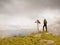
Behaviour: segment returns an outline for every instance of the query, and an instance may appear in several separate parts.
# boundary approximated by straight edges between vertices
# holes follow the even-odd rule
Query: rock
[[[55,42],[53,40],[49,40],[48,39],[47,44],[53,44]]]
[[[52,40],[40,40],[40,42],[43,42],[49,44],[53,44],[55,42]]]
[[[41,34],[35,34],[34,37],[41,37]]]

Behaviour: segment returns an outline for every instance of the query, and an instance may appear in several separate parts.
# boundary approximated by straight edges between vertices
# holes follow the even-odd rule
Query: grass
[[[3,38],[0,38],[0,45],[60,45],[60,37],[55,36],[51,34],[47,34],[44,32],[39,34],[41,34],[41,37],[37,36],[36,38],[35,35],[36,34],[31,34],[27,36],[16,36],[5,38],[1,39]],[[42,42],[39,41],[44,39],[47,40],[52,40],[56,43],[53,44],[49,44]]]

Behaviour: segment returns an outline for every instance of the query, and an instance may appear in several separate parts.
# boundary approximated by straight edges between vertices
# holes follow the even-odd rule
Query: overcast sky
[[[22,28],[27,27],[31,28],[37,25],[34,23],[38,18],[41,22],[40,27],[42,27],[43,23],[43,19],[46,18],[48,22],[48,25],[50,25],[49,28],[53,23],[53,28],[57,27],[55,28],[57,29],[58,28],[59,29],[60,28],[59,23],[60,25],[60,19],[59,21],[60,17],[60,0],[0,0],[0,29],[4,29],[2,30],[9,28],[7,29],[12,29],[10,28],[15,29],[17,28],[18,30],[21,26]],[[56,24],[56,25],[55,26],[55,24]]]

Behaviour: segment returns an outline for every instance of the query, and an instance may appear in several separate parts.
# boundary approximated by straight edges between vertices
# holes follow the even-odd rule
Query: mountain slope
[[[0,38],[0,45],[60,45],[60,37],[55,36],[51,34],[48,34],[44,32],[41,33],[31,34],[27,36],[16,36],[5,38],[1,39],[3,38]]]

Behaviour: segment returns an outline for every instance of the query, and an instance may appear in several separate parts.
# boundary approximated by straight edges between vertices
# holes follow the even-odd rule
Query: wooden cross
[[[37,23],[37,29],[39,33],[39,26],[40,22],[41,21],[37,20],[34,22]]]

